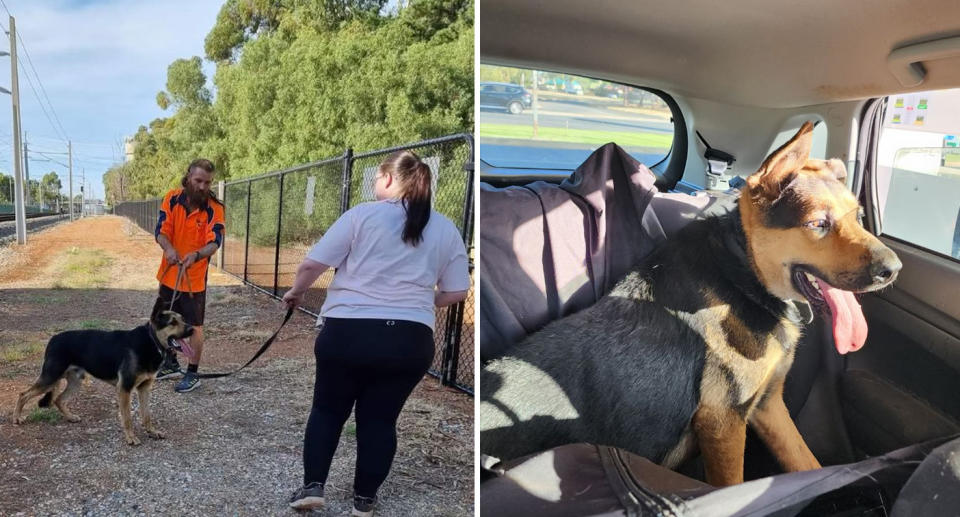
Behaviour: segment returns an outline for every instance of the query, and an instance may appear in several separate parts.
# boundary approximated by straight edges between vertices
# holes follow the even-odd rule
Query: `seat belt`
[[[699,131],[694,131],[705,148],[704,157],[707,161],[708,165],[706,172],[705,188],[708,190],[720,190],[724,191],[730,188],[729,182],[730,178],[727,176],[726,172],[735,161],[735,157],[731,154],[711,147]]]

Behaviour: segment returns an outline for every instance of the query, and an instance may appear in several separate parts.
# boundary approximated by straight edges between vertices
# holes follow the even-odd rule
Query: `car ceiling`
[[[793,107],[960,86],[960,57],[926,61],[927,79],[915,88],[903,87],[886,65],[890,51],[906,45],[960,35],[960,3],[955,0],[887,0],[859,1],[823,0],[792,1],[782,0],[680,0],[656,2],[616,0],[480,0],[480,50],[482,62],[554,70],[660,88],[670,92],[727,103],[768,107]]]

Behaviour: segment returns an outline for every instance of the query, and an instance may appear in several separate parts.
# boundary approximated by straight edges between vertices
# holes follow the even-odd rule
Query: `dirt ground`
[[[147,439],[137,421],[136,432],[144,444],[133,448],[122,441],[112,387],[99,381],[87,381],[70,405],[82,422],[68,423],[51,410],[34,410],[27,424],[16,426],[10,421],[16,397],[36,377],[47,338],[57,331],[82,328],[132,328],[145,322],[154,301],[158,252],[152,237],[120,217],[105,216],[61,224],[30,236],[26,247],[0,246],[0,515],[291,515],[285,500],[302,481],[302,439],[312,394],[314,319],[298,312],[261,360],[232,378],[207,380],[194,392],[180,395],[172,391],[176,381],[158,381],[150,405],[167,438],[161,441]],[[398,452],[390,475],[381,489],[378,515],[473,515],[473,398],[440,386],[435,378],[426,376],[409,400],[398,422]],[[244,363],[280,323],[283,312],[279,303],[212,269],[207,302],[206,343],[201,371],[223,371]],[[316,515],[343,515],[350,512],[356,430],[351,420],[345,428],[328,480],[328,505]]]

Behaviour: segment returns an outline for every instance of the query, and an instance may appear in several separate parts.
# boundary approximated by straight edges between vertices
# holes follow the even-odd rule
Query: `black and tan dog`
[[[894,253],[861,226],[858,202],[840,180],[846,173],[841,161],[809,159],[813,125],[806,123],[794,138],[768,157],[757,173],[748,178],[736,208],[727,214],[690,223],[659,248],[592,307],[550,324],[483,368],[481,375],[479,420],[481,452],[505,460],[568,443],[587,442],[624,448],[674,469],[699,448],[703,456],[707,481],[717,486],[742,482],[746,425],[753,427],[787,471],[819,468],[819,464],[799,434],[783,402],[782,388],[802,326],[794,301],[807,301],[831,323],[838,352],[843,354],[863,346],[867,326],[853,293],[877,290],[893,282],[902,265]]]
[[[156,310],[146,325],[126,331],[79,330],[62,332],[52,337],[48,342],[40,375],[31,387],[19,395],[13,421],[18,424],[25,422],[21,414],[24,406],[31,398],[44,394],[39,406],[49,406],[51,401],[69,422],[77,422],[81,420],[66,407],[67,399],[80,385],[85,372],[116,387],[118,398],[119,416],[125,440],[130,445],[141,444],[134,433],[131,412],[131,394],[135,388],[138,393],[143,427],[150,438],[161,439],[165,436],[155,425],[149,410],[149,395],[164,354],[172,353],[175,348],[174,342],[192,335],[194,329],[177,312]],[[54,397],[54,392],[60,379],[66,379],[66,388]]]

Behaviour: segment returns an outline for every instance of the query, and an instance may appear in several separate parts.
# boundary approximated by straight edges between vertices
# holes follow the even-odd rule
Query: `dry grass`
[[[53,289],[101,289],[107,287],[109,283],[109,268],[114,260],[102,250],[93,248],[82,248],[74,247],[61,254],[55,263],[55,268],[62,273],[53,285]]]
[[[45,342],[31,342],[26,344],[9,344],[0,343],[0,364],[13,363],[33,358],[43,353],[45,346]]]

